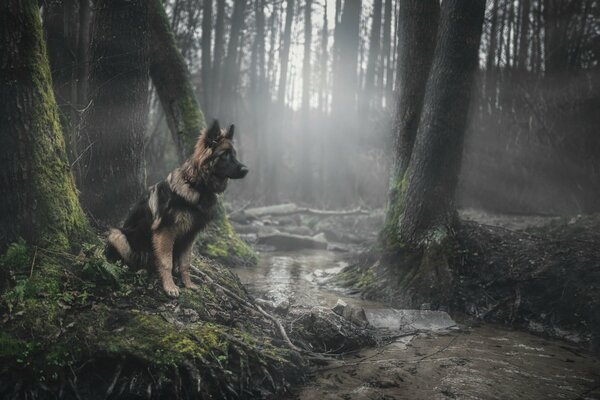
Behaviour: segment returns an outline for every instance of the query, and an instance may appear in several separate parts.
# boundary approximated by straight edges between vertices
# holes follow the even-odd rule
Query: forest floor
[[[342,356],[326,365],[313,368],[305,383],[293,386],[291,399],[506,399],[600,399],[600,359],[579,344],[572,342],[582,339],[572,335],[563,337],[571,342],[542,336],[545,332],[539,327],[536,335],[502,325],[482,321],[454,312],[453,316],[458,322],[456,327],[437,331],[423,330],[394,339],[392,335],[376,335],[378,345],[342,352]],[[295,236],[319,238],[318,231],[324,232],[328,243],[326,248],[281,250],[273,252],[275,246],[282,246],[280,241],[274,241],[257,246],[263,250],[258,267],[251,269],[240,269],[236,272],[251,294],[279,308],[293,334],[293,316],[297,309],[332,309],[339,299],[358,309],[389,309],[388,304],[362,299],[335,285],[330,278],[356,259],[356,255],[374,239],[377,225],[382,217],[380,211],[367,215],[316,217],[311,214],[262,217],[238,226],[252,240],[259,242],[261,235],[272,239],[279,231]],[[463,220],[475,221],[486,229],[502,232],[507,238],[491,245],[506,252],[515,251],[511,246],[524,240],[522,234],[530,238],[527,245],[535,245],[539,228],[554,232],[554,244],[565,259],[573,261],[573,254],[585,255],[590,253],[577,247],[565,249],[558,235],[588,247],[589,238],[579,219],[567,220],[553,217],[491,215],[471,210],[460,213]],[[489,301],[481,303],[472,302],[480,311],[487,310],[492,316],[494,303]],[[514,326],[536,331],[536,324],[515,322]],[[292,242],[301,247],[311,245],[292,237]],[[531,259],[537,260],[536,250],[533,246]],[[564,229],[564,224],[571,225],[572,230]],[[366,241],[359,241],[356,237],[367,237]],[[499,276],[492,274],[491,282]]]

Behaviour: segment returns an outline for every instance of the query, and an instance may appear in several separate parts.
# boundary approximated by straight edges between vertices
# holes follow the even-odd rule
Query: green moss
[[[0,381],[26,377],[32,382],[59,387],[61,377],[98,359],[111,360],[111,366],[127,361],[140,366],[162,382],[176,371],[186,370],[191,365],[198,369],[204,379],[215,379],[220,386],[237,378],[249,368],[256,374],[262,374],[262,366],[273,376],[293,367],[289,350],[272,345],[263,327],[239,317],[241,306],[230,308],[236,300],[228,297],[211,285],[201,285],[197,291],[183,290],[175,308],[171,307],[160,290],[153,286],[150,278],[136,272],[122,271],[118,276],[118,285],[106,278],[104,260],[97,245],[84,245],[80,254],[75,255],[59,251],[36,248],[21,242],[12,245],[0,259],[1,266],[18,278],[1,297],[0,311],[10,319],[0,327]],[[249,301],[247,294],[234,273],[209,261],[200,262],[193,263],[216,282]],[[236,321],[236,328],[211,318],[216,311],[223,316],[218,319]],[[30,267],[34,253],[36,258],[32,274]],[[196,316],[194,320],[185,319],[191,313]]]
[[[227,218],[222,201],[220,199],[217,208],[217,215],[215,218],[200,235],[196,245],[201,254],[219,261],[227,265],[255,265],[258,259],[255,252],[236,233]]]
[[[389,188],[389,194],[384,225],[384,227],[380,235],[380,241],[379,245],[384,249],[402,247],[402,243],[398,242],[398,223],[404,209],[406,191],[408,187],[408,173],[406,172],[401,176],[395,173],[391,178]]]
[[[72,240],[91,238],[90,230],[85,216],[79,204],[71,171],[66,153],[64,140],[60,124],[58,109],[53,92],[51,76],[39,14],[39,9],[36,1],[29,1],[27,8],[25,21],[29,25],[26,29],[33,35],[33,48],[27,61],[27,65],[34,89],[32,122],[31,126],[35,139],[31,144],[32,163],[31,168],[32,175],[31,186],[36,202],[34,213],[34,220],[36,236],[35,241],[43,246],[66,249]]]
[[[184,91],[185,95],[179,100],[179,109],[182,114],[183,129],[179,132],[183,146],[190,151],[194,148],[196,142],[200,131],[206,126],[204,115],[200,109],[194,94],[193,89],[187,83]]]

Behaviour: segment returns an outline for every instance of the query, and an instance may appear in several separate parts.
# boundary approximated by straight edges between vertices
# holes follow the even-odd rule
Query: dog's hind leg
[[[193,290],[198,289],[198,286],[193,283],[190,278],[190,267],[192,256],[192,252],[194,240],[190,240],[186,245],[181,254],[178,261],[179,268],[182,281],[185,287]]]
[[[172,277],[173,261],[173,249],[175,237],[175,234],[172,230],[164,229],[159,231],[153,232],[152,239],[156,263],[163,288],[166,294],[171,297],[179,297],[179,289],[175,284]]]
[[[123,233],[120,229],[114,228],[110,230],[108,237],[108,241],[109,245],[107,249],[107,258],[116,261],[116,259],[120,258],[127,264],[132,263],[133,253],[126,236]],[[115,257],[114,251],[118,252],[118,257]]]

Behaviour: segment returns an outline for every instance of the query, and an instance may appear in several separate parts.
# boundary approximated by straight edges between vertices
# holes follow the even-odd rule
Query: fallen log
[[[257,239],[257,244],[262,245],[271,246],[278,250],[285,251],[305,249],[327,249],[328,244],[322,235],[316,237],[291,234],[280,232],[264,235],[259,235]]]
[[[240,222],[267,216],[280,216],[298,214],[308,214],[322,216],[338,216],[368,214],[369,212],[360,208],[361,207],[349,210],[323,210],[305,207],[299,207],[293,203],[286,203],[275,205],[262,207],[250,208],[238,210],[230,214],[229,216],[232,220]]]

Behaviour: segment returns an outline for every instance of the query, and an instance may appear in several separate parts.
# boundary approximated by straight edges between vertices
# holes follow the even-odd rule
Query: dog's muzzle
[[[229,175],[228,173],[228,178],[233,179],[241,179],[245,177],[249,171],[249,170],[245,165],[241,164],[239,164],[237,168],[235,168]]]

